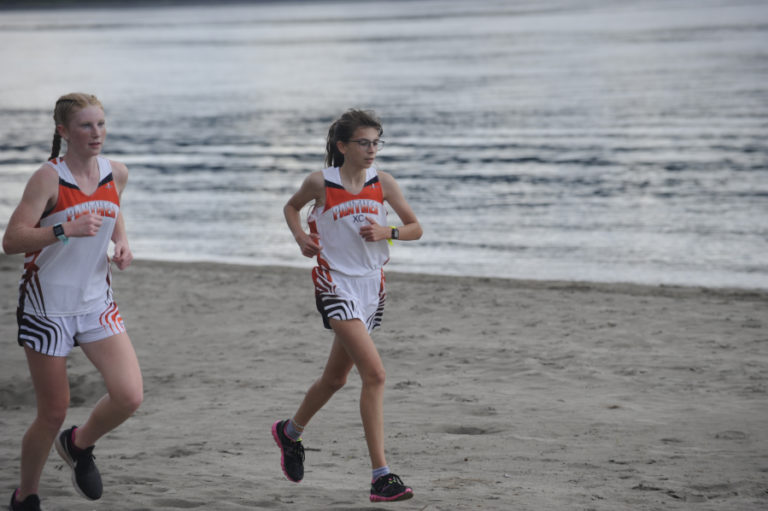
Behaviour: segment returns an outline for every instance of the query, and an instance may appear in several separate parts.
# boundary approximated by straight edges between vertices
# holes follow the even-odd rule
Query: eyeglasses
[[[384,140],[376,139],[377,140],[361,139],[356,139],[348,141],[357,143],[360,147],[367,150],[371,145],[377,150],[380,150],[384,146],[385,142]]]

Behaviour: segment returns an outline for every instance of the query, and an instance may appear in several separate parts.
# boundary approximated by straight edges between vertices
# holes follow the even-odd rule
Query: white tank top
[[[323,170],[325,182],[325,201],[323,206],[313,208],[308,219],[310,231],[319,235],[322,250],[317,257],[318,265],[324,269],[333,270],[349,276],[367,276],[379,271],[389,261],[389,248],[386,240],[367,242],[359,234],[361,226],[368,225],[367,217],[371,218],[381,225],[387,225],[387,215],[383,202],[383,192],[376,169],[372,167],[366,170],[366,183],[359,194],[352,194],[343,188],[339,167],[330,167]]]
[[[111,163],[106,158],[98,157],[99,185],[93,194],[85,195],[79,188],[63,157],[59,157],[48,162],[59,174],[58,198],[54,207],[44,213],[38,225],[42,227],[51,227],[57,223],[65,223],[88,211],[103,217],[103,223],[96,236],[70,238],[68,244],[57,242],[31,253],[26,253],[24,266],[25,272],[20,282],[19,309],[23,312],[40,316],[57,316],[80,315],[95,311],[112,301],[111,276],[107,252],[119,212],[119,196],[113,179]]]

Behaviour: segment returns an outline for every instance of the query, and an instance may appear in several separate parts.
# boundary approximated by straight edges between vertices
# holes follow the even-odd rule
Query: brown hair
[[[97,97],[91,94],[81,93],[71,93],[60,97],[57,101],[54,110],[53,117],[56,127],[67,124],[75,113],[89,106],[97,106],[103,110],[103,106]],[[50,159],[58,158],[61,148],[61,137],[58,132],[58,129],[55,128]]]
[[[338,119],[329,128],[327,139],[325,163],[328,166],[341,167],[344,162],[344,155],[338,150],[337,141],[348,142],[351,138],[358,127],[371,127],[377,129],[379,136],[383,136],[383,130],[381,122],[373,111],[369,111],[353,109],[349,109]]]

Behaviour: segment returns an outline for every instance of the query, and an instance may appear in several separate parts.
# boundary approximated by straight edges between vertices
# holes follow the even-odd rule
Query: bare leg
[[[107,388],[107,394],[99,400],[86,422],[78,428],[75,437],[75,446],[85,448],[95,444],[97,440],[122,423],[134,413],[143,400],[143,383],[140,369],[136,355],[127,333],[124,332],[100,341],[81,344],[82,350],[102,375]]]
[[[35,392],[37,405],[37,416],[23,437],[21,453],[21,482],[18,496],[18,500],[24,500],[28,495],[37,493],[42,471],[53,443],[65,419],[69,403],[69,386],[66,369],[66,357],[55,357],[41,354],[25,346],[25,351]]]
[[[386,376],[382,361],[371,337],[362,321],[356,320],[341,321],[332,319],[331,325],[336,335],[336,341],[342,345],[360,374],[362,382],[362,388],[360,398],[360,411],[373,469],[387,465],[384,450],[383,413],[383,398]]]
[[[306,426],[312,418],[330,399],[335,393],[345,385],[349,373],[354,363],[336,336],[333,343],[330,354],[323,373],[320,378],[311,385],[293,419],[300,426]]]

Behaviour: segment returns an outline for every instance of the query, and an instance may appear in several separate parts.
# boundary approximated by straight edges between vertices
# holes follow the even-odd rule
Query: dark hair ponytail
[[[61,136],[58,132],[58,129],[54,133],[52,144],[52,150],[50,155],[49,160],[53,160],[59,156],[61,148]]]
[[[336,146],[336,142],[338,139],[336,136],[336,128],[338,124],[338,120],[333,122],[329,129],[327,138],[325,163],[326,167],[340,167],[343,165],[344,155],[340,152]]]
[[[325,164],[329,167],[341,167],[344,162],[344,155],[339,150],[337,146],[337,142],[348,142],[352,137],[356,129],[360,127],[371,127],[377,129],[379,136],[383,136],[383,130],[381,122],[373,111],[368,111],[351,109],[346,112],[330,126],[327,138]]]

